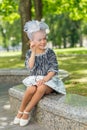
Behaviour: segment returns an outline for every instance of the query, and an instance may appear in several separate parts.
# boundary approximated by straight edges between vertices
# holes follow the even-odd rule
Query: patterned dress
[[[63,83],[58,77],[58,63],[56,57],[56,56],[53,50],[49,48],[46,48],[44,53],[42,54],[36,55],[35,58],[35,63],[33,68],[31,69],[29,68],[28,63],[31,53],[31,50],[27,50],[29,51],[26,53],[25,65],[27,68],[29,72],[29,76],[27,77],[23,80],[23,84],[28,87],[34,85],[36,85],[36,82],[39,80],[44,78],[44,76],[46,76],[48,72],[54,72],[56,73],[55,76],[54,76],[48,81],[43,84],[47,85],[57,92],[59,93],[66,94],[66,91]]]

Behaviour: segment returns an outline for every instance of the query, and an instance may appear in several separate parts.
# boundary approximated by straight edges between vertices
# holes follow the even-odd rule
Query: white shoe
[[[21,117],[20,122],[20,126],[25,126],[29,123],[30,119],[30,115],[28,119],[22,119]],[[24,114],[29,114],[29,112],[25,112],[24,110]]]
[[[16,117],[15,117],[13,122],[15,125],[20,123],[20,118]]]
[[[20,119],[22,118],[18,118],[17,115],[14,119],[13,123],[15,124],[15,125],[20,123]],[[23,114],[23,112],[19,111],[18,112],[18,113]]]

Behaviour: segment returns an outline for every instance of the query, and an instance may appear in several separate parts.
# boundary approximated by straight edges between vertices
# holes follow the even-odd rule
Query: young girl
[[[30,51],[29,49],[26,55],[26,57],[25,64],[29,72],[29,76],[23,80],[24,85],[28,87],[27,88],[24,95],[22,102],[17,115],[14,120],[14,124],[20,124],[20,126],[24,126],[28,124],[30,119],[29,113],[33,108],[40,100],[44,95],[52,93],[54,91],[58,92],[59,93],[66,94],[66,93],[63,82],[58,78],[58,65],[55,53],[54,52],[52,49],[46,47],[47,40],[46,39],[46,29],[48,29],[48,25],[47,24],[43,22],[35,21],[34,20],[26,23],[24,27],[24,31],[26,32],[28,37],[30,40]]]

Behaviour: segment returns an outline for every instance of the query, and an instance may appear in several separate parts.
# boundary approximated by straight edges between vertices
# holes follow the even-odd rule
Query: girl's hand
[[[45,83],[44,79],[42,79],[36,82],[38,83],[35,85],[39,86],[43,85]]]
[[[33,53],[34,52],[36,51],[36,43],[33,41],[30,42],[30,47]]]

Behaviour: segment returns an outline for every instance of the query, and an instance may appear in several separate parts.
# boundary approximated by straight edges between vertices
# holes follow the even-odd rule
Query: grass
[[[82,95],[87,96],[87,68],[86,70],[87,66],[87,56],[70,56],[66,57],[59,57],[59,68],[67,70],[69,72],[70,76],[69,80],[66,80],[65,83],[66,88],[68,93],[73,93]]]
[[[83,48],[75,48],[71,49],[56,49],[55,51],[57,55],[59,66],[60,69],[64,69],[68,71],[70,75],[68,80],[65,81],[65,85],[67,92],[68,93],[72,93],[81,95],[86,96],[87,96],[87,49]],[[21,52],[2,52],[4,53],[0,53],[0,68],[24,68],[24,62],[25,61],[21,60]]]
[[[21,52],[15,52],[11,51],[13,52],[0,52],[0,68],[24,68],[24,60],[21,60]]]
[[[67,49],[63,49],[55,50],[56,53],[58,57],[59,67],[60,69],[64,69],[68,71],[70,75],[69,79],[65,81],[65,85],[67,92],[68,93],[72,93],[81,95],[86,96],[87,96],[87,48],[74,48],[70,49],[71,48]]]
[[[68,48],[66,49],[55,49],[55,51],[56,53],[62,55],[60,54],[65,55],[74,55],[77,54],[75,55],[79,54],[79,55],[83,54],[87,54],[87,48]]]

